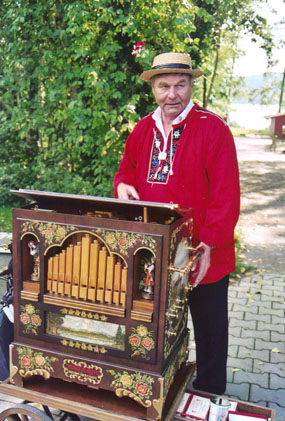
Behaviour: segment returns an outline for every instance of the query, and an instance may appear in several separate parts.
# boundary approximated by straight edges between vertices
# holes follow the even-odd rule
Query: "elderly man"
[[[152,68],[141,75],[142,79],[151,82],[153,94],[158,104],[158,108],[139,122],[127,140],[124,156],[114,181],[115,196],[121,199],[133,199],[169,203],[177,203],[183,208],[191,208],[195,209],[194,232],[194,246],[203,246],[204,252],[201,258],[198,272],[192,281],[195,288],[190,294],[189,303],[193,323],[196,347],[197,376],[193,384],[196,389],[223,395],[226,388],[226,367],[228,343],[228,320],[227,297],[229,275],[235,268],[234,229],[238,219],[240,194],[238,165],[233,137],[225,121],[218,116],[200,107],[192,101],[193,80],[204,73],[192,68],[190,55],[182,53],[164,53],[155,57]]]

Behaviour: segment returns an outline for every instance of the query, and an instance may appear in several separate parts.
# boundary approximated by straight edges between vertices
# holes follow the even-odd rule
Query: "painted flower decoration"
[[[124,374],[123,376],[122,374],[121,381],[123,385],[123,386],[130,387],[132,385],[133,381],[130,375],[126,374]]]
[[[141,325],[137,327],[137,332],[139,336],[147,336],[148,334],[148,330],[146,326],[142,325]]]
[[[139,382],[141,383],[137,383],[136,388],[137,391],[139,395],[145,396],[149,394],[149,388],[147,384],[143,382]]]
[[[138,347],[139,346],[141,341],[139,336],[137,335],[131,335],[129,339],[129,340],[132,346],[133,345],[134,347]]]
[[[40,366],[44,366],[46,363],[46,359],[40,354],[39,354],[35,356],[35,359],[36,365]]]
[[[124,370],[123,373],[112,370],[107,371],[113,376],[113,380],[111,384],[115,389],[120,389],[122,388],[130,391],[140,399],[143,401],[150,398],[152,395],[152,385],[154,382],[154,378],[148,375],[138,372],[134,373],[130,373]]]
[[[20,320],[21,322],[24,326],[23,333],[26,334],[33,333],[31,334],[37,335],[38,333],[38,329],[41,325],[42,324],[42,320],[40,316],[40,310],[35,308],[33,305],[29,304],[26,305],[21,307]]]
[[[148,337],[143,340],[142,345],[145,349],[149,351],[154,348],[154,342],[152,338],[148,338]]]
[[[153,332],[149,331],[147,327],[143,325],[139,325],[137,328],[131,328],[132,333],[129,337],[129,342],[131,346],[133,352],[131,356],[135,357],[139,356],[148,360],[150,359],[149,355],[148,354],[151,350],[155,348],[155,342],[152,336],[153,336]]]
[[[49,372],[53,371],[52,363],[53,363],[59,359],[54,357],[44,356],[42,352],[37,352],[30,348],[26,347],[17,347],[19,363],[22,372],[27,372],[39,368],[45,370]]]

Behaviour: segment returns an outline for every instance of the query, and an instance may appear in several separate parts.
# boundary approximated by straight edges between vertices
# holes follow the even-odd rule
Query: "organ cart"
[[[3,392],[53,406],[98,419],[111,419],[105,411],[112,411],[112,419],[138,419],[157,420],[170,418],[176,413],[173,404],[184,391],[193,374],[194,365],[187,362],[189,339],[187,324],[187,300],[189,272],[196,256],[192,249],[193,228],[193,210],[181,210],[178,205],[123,200],[27,190],[20,190],[12,192],[32,202],[13,211],[13,233],[15,336],[10,348],[10,378]]]

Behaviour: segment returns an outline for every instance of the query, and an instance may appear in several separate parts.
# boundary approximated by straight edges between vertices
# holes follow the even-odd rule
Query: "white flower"
[[[175,138],[179,138],[180,136],[180,132],[179,131],[175,131],[174,133],[173,131],[173,137]]]
[[[156,148],[158,148],[159,150],[160,146],[160,140],[156,140],[155,143]]]

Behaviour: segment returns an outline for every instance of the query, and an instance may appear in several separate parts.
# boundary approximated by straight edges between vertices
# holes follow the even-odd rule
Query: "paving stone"
[[[231,345],[231,344],[230,342],[228,349],[228,356],[231,357],[237,357],[238,351],[238,346],[236,345]],[[230,340],[231,342],[231,337]]]
[[[272,303],[272,308],[275,309],[280,309],[284,311],[284,302],[276,302],[278,301]]]
[[[262,331],[243,330],[242,330],[241,336],[245,338],[259,338],[264,340],[265,341],[269,341],[270,339],[270,332],[266,330]]]
[[[243,311],[238,312],[236,311],[229,311],[228,314],[230,319],[234,318],[236,319],[243,320],[245,315],[245,312]]]
[[[284,405],[284,399],[285,389],[271,390],[272,389],[263,388],[255,384],[252,384],[250,389],[250,393],[249,398],[250,402],[256,402],[256,403],[261,400],[263,400],[269,402],[273,402],[279,405],[280,406]]]
[[[285,298],[285,292],[277,290],[274,288],[272,292],[274,299],[276,296],[276,298],[281,300]]]
[[[275,343],[265,341],[258,339],[256,339],[255,344],[255,349],[257,350],[261,350],[266,349],[270,351],[272,351],[273,348],[277,348],[281,353],[284,353],[285,352],[284,347],[284,342],[273,342]]]
[[[273,280],[273,286],[274,288],[280,286],[282,287],[282,285],[285,290],[285,284],[284,286],[285,278],[285,277],[282,277],[278,279],[277,278]]]
[[[261,297],[260,301],[263,302],[275,302],[276,300],[276,299],[273,295],[273,291],[271,295],[270,295],[263,293],[261,296]]]
[[[253,310],[256,306],[256,311],[258,312],[260,307],[265,308],[271,309],[273,307],[273,303],[272,302],[260,301],[253,301],[255,302],[251,302],[250,306]]]
[[[240,327],[244,329],[256,330],[257,326],[257,323],[262,323],[264,322],[248,321],[232,319],[231,322],[230,321],[232,327]]]
[[[236,337],[232,337],[231,340],[231,345],[235,345],[247,347],[248,351],[249,350],[253,349],[254,345],[254,339],[249,337],[250,338]]]
[[[271,291],[276,291],[285,292],[284,289],[284,284],[281,283],[281,282],[277,282],[273,285],[275,286],[268,284],[267,286],[266,284],[262,285],[262,292],[263,290],[265,294],[268,294],[268,290]]]
[[[238,297],[234,298],[233,297],[230,299],[231,303],[242,305],[244,305],[244,307],[247,303],[247,299],[243,297],[242,298]]]
[[[273,364],[277,363],[281,363],[285,364],[285,354],[280,353],[276,352],[271,352],[270,355],[270,362]]]
[[[240,347],[239,350],[238,354],[238,358],[243,358],[249,356],[254,359],[256,359],[256,358],[262,361],[269,361],[269,356],[270,352],[267,350],[259,350],[251,349],[243,347]]]
[[[284,364],[280,363],[277,363],[273,364],[269,362],[259,361],[261,360],[255,359],[254,358],[253,365],[253,372],[261,372],[273,374],[273,373],[278,375],[283,378],[283,382],[284,380],[285,372],[285,368]]]
[[[257,384],[264,388],[268,388],[269,386],[269,373],[263,373],[265,374],[259,373],[255,373],[249,372],[242,370],[235,372],[233,377],[235,385],[236,384],[242,383]]]
[[[253,367],[253,359],[251,358],[242,358],[228,357],[227,366],[232,369],[241,369],[248,372],[252,371]]]
[[[284,375],[283,377],[272,373],[269,377],[269,383],[270,389],[283,389],[284,391],[284,401],[283,403],[285,407],[285,384]]]
[[[264,323],[263,321],[258,321],[257,324],[257,330],[263,331],[261,330],[275,331],[280,333],[284,333],[284,324],[273,324]],[[281,320],[282,322],[282,318]],[[280,320],[278,321],[280,322]],[[284,323],[284,320],[283,322]]]
[[[284,318],[285,314],[285,310],[279,309],[270,308],[261,306],[259,308],[259,314],[263,314],[267,315],[268,314],[283,318]]]
[[[271,323],[272,316],[270,315],[262,314],[262,315],[251,313],[253,312],[246,312],[244,320],[251,320],[262,321],[266,323]]]
[[[264,273],[263,279],[266,281],[271,282],[273,285],[273,282],[280,280],[285,280],[284,273],[275,272],[271,271],[268,272],[270,273]]]
[[[242,328],[240,327],[232,327],[230,321],[229,324],[229,337],[233,336],[240,337],[242,332]]]
[[[271,341],[274,342],[283,341],[284,341],[284,335],[285,334],[282,334],[278,332],[269,332],[271,333],[270,337],[271,335]],[[283,346],[284,344],[284,342],[283,342]]]
[[[233,309],[238,312],[241,311],[244,313],[249,312],[256,314],[258,313],[258,307],[256,306],[248,305],[244,306],[239,304],[234,304]]]
[[[284,322],[283,317],[273,315],[272,318],[272,322],[273,324],[277,324],[281,323],[283,328],[283,333],[285,333],[285,326],[283,322]]]
[[[230,285],[228,291],[228,297],[230,298],[235,297],[237,296],[237,292],[238,291],[234,290]]]
[[[227,385],[226,391],[226,395],[231,398],[240,400],[244,401],[248,401],[249,395],[249,389],[250,387],[248,383],[244,383],[238,384],[228,382]]]
[[[232,383],[233,381],[233,375],[234,375],[233,371],[229,368],[227,368],[227,382],[228,382]]]

